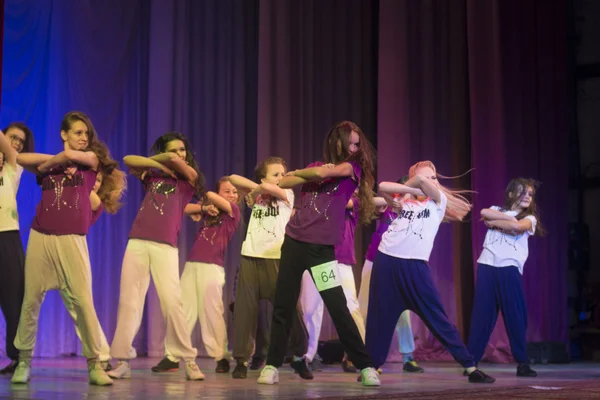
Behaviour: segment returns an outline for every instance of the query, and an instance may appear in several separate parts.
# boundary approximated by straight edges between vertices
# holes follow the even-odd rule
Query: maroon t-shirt
[[[92,212],[91,208],[90,195],[96,180],[96,172],[89,167],[77,166],[77,170],[73,176],[69,178],[62,167],[54,168],[48,173],[37,178],[42,190],[42,198],[36,209],[36,213],[31,226],[34,231],[50,235],[67,235],[71,234],[86,235],[91,224]]]
[[[198,262],[223,266],[226,249],[236,230],[240,221],[240,209],[235,203],[231,203],[232,211],[232,215],[222,212],[219,215],[220,219],[218,223],[208,226],[204,224],[204,219],[200,221],[201,226],[196,235],[194,244],[189,254],[187,261],[192,262]]]
[[[373,234],[365,258],[370,261],[374,261],[379,245],[382,239],[382,235],[386,232],[392,221],[398,217],[398,214],[391,210],[391,207],[387,207],[389,208],[383,212],[379,218],[379,224],[376,230]]]
[[[355,176],[332,178],[319,182],[309,182],[303,185],[295,201],[295,211],[286,228],[286,234],[296,240],[312,244],[337,245],[340,241],[343,228],[346,205],[357,187],[361,176],[361,168],[356,162],[351,161]],[[308,165],[308,167],[323,166],[324,162],[316,162]]]
[[[195,190],[190,181],[159,175],[152,175],[148,172],[143,181],[146,193],[131,230],[128,238],[148,240],[167,244],[176,247],[185,207],[193,197]]]
[[[95,211],[92,211],[92,214],[90,226],[97,222],[104,209],[104,207],[102,203],[100,203],[98,207]]]
[[[345,212],[344,226],[340,243],[334,247],[336,259],[341,264],[351,265],[356,263],[354,241],[355,230],[359,211],[359,199],[354,196],[351,199],[353,203],[352,209],[346,209]]]

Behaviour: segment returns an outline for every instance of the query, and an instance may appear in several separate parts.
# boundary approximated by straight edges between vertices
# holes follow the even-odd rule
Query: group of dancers
[[[55,155],[33,153],[33,133],[24,123],[11,123],[0,135],[0,262],[3,278],[0,282],[0,305],[6,320],[6,352],[11,361],[0,373],[12,375],[12,383],[28,383],[41,305],[47,290],[59,290],[65,305],[74,322],[88,366],[90,385],[111,385],[114,379],[131,378],[130,361],[137,356],[132,344],[140,326],[151,276],[154,281],[166,327],[165,356],[152,370],[156,372],[176,371],[183,359],[187,380],[205,379],[195,361],[198,352],[191,344],[191,331],[199,320],[205,349],[216,362],[217,374],[231,371],[222,294],[226,278],[223,266],[225,252],[243,217],[239,207],[243,200],[252,210],[241,252],[234,310],[233,378],[245,379],[255,345],[260,300],[273,303],[267,358],[257,383],[272,384],[279,382],[278,370],[289,355],[291,367],[304,379],[314,379],[309,364],[315,359],[323,314],[323,306],[327,307],[345,351],[342,367],[349,372],[361,372],[357,379],[365,386],[379,386],[381,369],[386,360],[394,332],[398,332],[405,372],[424,372],[412,357],[414,345],[408,310],[416,314],[461,365],[470,383],[492,383],[496,380],[477,368],[501,309],[517,367],[517,376],[537,376],[529,365],[526,349],[527,316],[521,278],[528,253],[528,236],[543,234],[534,200],[537,183],[529,178],[510,181],[502,204],[482,210],[481,217],[488,229],[478,265],[473,314],[468,344],[464,345],[455,326],[448,320],[427,264],[441,222],[461,222],[472,208],[462,191],[447,189],[439,183],[433,162],[418,161],[399,182],[380,182],[377,188],[382,197],[373,197],[375,152],[362,130],[353,121],[335,123],[325,138],[323,159],[298,170],[288,171],[285,160],[272,156],[257,164],[254,181],[236,174],[219,178],[213,191],[208,190],[185,135],[171,131],[156,139],[149,157],[130,155],[122,159],[130,173],[141,180],[146,193],[131,229],[122,264],[117,324],[112,344],[108,344],[97,317],[92,296],[92,277],[86,235],[103,210],[117,213],[126,184],[125,175],[83,112],[66,113],[59,132],[65,150]],[[24,254],[19,233],[16,195],[23,169],[35,173],[42,193],[31,228],[27,250]],[[354,232],[357,222],[368,224],[379,218],[364,264],[358,296],[351,264],[356,264],[354,252]],[[182,220],[186,214],[200,225],[180,279],[177,242]],[[110,359],[118,361],[113,369]]]

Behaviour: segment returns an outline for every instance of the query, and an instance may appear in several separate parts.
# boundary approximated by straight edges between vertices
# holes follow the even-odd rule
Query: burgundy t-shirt
[[[355,177],[330,178],[320,182],[309,182],[303,185],[295,201],[295,211],[286,228],[286,234],[296,240],[312,244],[337,245],[340,241],[343,228],[346,205],[357,187],[361,176],[361,168],[356,162],[351,161]],[[308,167],[323,166],[324,162],[316,162],[308,165]]]
[[[386,232],[392,221],[398,217],[398,214],[391,210],[389,206],[379,218],[379,222],[378,226],[376,230],[373,234],[365,258],[370,261],[374,261],[379,245],[382,239],[382,235]]]
[[[42,190],[42,198],[36,209],[36,213],[31,226],[34,231],[50,235],[86,235],[91,224],[92,213],[91,209],[90,194],[96,181],[96,172],[89,167],[77,166],[77,171],[70,179],[64,172],[64,167],[54,168],[48,173],[37,178]]]
[[[104,207],[102,203],[100,203],[98,207],[95,211],[92,211],[92,214],[90,226],[91,226],[95,223],[96,223],[102,213],[104,209]]]
[[[159,175],[152,175],[148,172],[143,181],[146,193],[129,235],[130,239],[141,239],[165,243],[177,248],[177,241],[182,222],[185,207],[193,197],[195,190],[190,181]]]
[[[354,241],[354,237],[359,211],[359,198],[352,196],[353,208],[345,210],[344,229],[343,227],[341,242],[335,246],[335,255],[338,262],[342,264],[351,265],[356,263]]]
[[[223,266],[226,249],[236,230],[240,221],[240,209],[235,203],[231,203],[232,211],[232,215],[222,212],[219,215],[220,221],[214,225],[206,226],[204,223],[204,219],[200,221],[201,226],[196,235],[195,241],[187,260],[189,262],[198,262]]]

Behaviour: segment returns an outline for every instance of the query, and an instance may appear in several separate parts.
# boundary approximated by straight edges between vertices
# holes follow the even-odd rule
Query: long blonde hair
[[[443,222],[462,221],[471,210],[473,205],[461,194],[472,193],[474,192],[470,190],[455,190],[449,189],[440,184],[438,186],[439,190],[445,194],[447,198],[447,205],[444,217]],[[428,167],[431,168],[437,177],[447,178],[437,173],[435,165],[428,160],[417,162],[417,163],[410,167],[409,172],[409,178],[416,176],[416,171],[420,168]]]

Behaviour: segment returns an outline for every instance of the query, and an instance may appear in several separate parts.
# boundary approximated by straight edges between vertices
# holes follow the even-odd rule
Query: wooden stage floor
[[[46,358],[34,359],[31,382],[27,385],[11,385],[9,377],[0,377],[0,398],[29,399],[180,399],[307,399],[311,398],[330,399],[481,399],[503,398],[508,399],[577,399],[600,398],[600,364],[588,363],[575,363],[560,365],[534,366],[540,376],[536,378],[516,378],[514,365],[482,364],[482,369],[498,380],[492,385],[469,384],[458,365],[450,362],[422,362],[425,374],[403,374],[401,364],[385,364],[381,388],[365,388],[356,381],[356,375],[343,373],[339,365],[327,366],[323,371],[315,372],[315,380],[303,381],[286,366],[280,370],[280,382],[276,385],[257,385],[256,380],[260,371],[250,371],[246,380],[233,380],[230,374],[218,374],[214,372],[215,363],[209,359],[198,359],[198,364],[207,377],[203,382],[186,382],[183,367],[178,372],[157,374],[152,373],[149,368],[159,360],[150,358],[138,358],[132,362],[133,372],[131,379],[115,381],[114,385],[109,387],[93,387],[88,385],[84,358]],[[4,367],[6,360],[0,360],[0,365]]]

